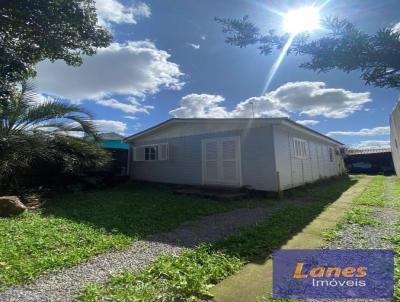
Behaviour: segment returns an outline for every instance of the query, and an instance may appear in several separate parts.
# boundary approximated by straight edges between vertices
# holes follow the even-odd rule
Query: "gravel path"
[[[400,217],[399,211],[395,206],[395,201],[391,194],[393,178],[387,177],[385,179],[385,190],[383,198],[386,202],[385,207],[372,207],[375,211],[370,215],[381,224],[374,226],[361,226],[354,224],[346,224],[344,228],[340,231],[340,235],[334,240],[326,244],[323,248],[332,249],[392,249],[393,245],[390,241],[385,239],[386,238],[396,234],[395,227]],[[313,300],[315,299],[306,299],[307,302],[313,302],[324,301],[328,302],[339,301],[333,299]],[[353,299],[352,302],[371,302],[377,300],[369,299]],[[390,300],[379,299],[382,302],[390,301]]]
[[[127,250],[99,255],[82,264],[56,272],[45,274],[32,284],[21,287],[13,287],[0,294],[0,302],[27,302],[70,301],[90,282],[105,283],[112,274],[120,273],[126,271],[136,271],[142,269],[157,257],[163,254],[177,255],[187,248],[193,247],[202,242],[215,242],[230,234],[236,229],[246,225],[255,224],[264,220],[269,214],[265,208],[255,208],[253,209],[239,209],[225,213],[209,216],[197,221],[184,224],[170,232],[150,236],[143,240],[134,242]],[[271,212],[277,208],[269,208]]]
[[[395,225],[398,221],[400,214],[396,207],[394,205],[395,202],[391,196],[392,184],[392,178],[386,176],[385,181],[385,190],[383,198],[386,202],[385,207],[372,207],[374,212],[370,214],[374,219],[380,223],[380,225],[372,226],[362,226],[354,224],[348,224],[340,231],[340,236],[324,247],[332,249],[337,248],[344,248],[349,249],[353,248],[370,249],[389,249],[393,248],[393,244],[384,238],[390,237],[395,234]]]

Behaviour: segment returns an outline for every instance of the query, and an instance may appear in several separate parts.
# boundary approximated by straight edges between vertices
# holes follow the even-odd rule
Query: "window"
[[[149,146],[145,147],[145,161],[156,160],[158,159],[158,147],[157,145],[155,146]]]
[[[329,154],[329,158],[330,162],[333,162],[334,160],[333,148],[329,147],[328,150]]]
[[[133,160],[136,161],[165,161],[169,159],[169,144],[167,143],[159,143],[161,144],[156,144],[140,146],[134,147],[133,152]]]
[[[294,145],[294,154],[296,158],[300,158],[303,159],[307,158],[307,142],[304,140],[296,138],[293,139]]]

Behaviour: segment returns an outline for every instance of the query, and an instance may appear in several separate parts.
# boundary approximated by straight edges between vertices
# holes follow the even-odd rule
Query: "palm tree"
[[[15,88],[9,99],[0,101],[0,182],[17,187],[21,174],[27,174],[34,164],[38,162],[48,163],[57,161],[60,166],[71,171],[75,169],[93,166],[99,167],[106,165],[110,158],[106,152],[94,144],[73,135],[78,133],[98,138],[98,133],[91,119],[91,114],[79,106],[66,104],[56,100],[41,101],[33,86],[26,82],[21,84],[20,88]]]

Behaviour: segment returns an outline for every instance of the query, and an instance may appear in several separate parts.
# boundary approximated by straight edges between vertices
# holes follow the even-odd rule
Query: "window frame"
[[[300,159],[307,159],[308,157],[308,153],[307,142],[306,140],[295,137],[293,138],[294,156],[294,157]]]
[[[332,147],[328,147],[328,150],[329,162],[333,163],[334,161],[334,148]]]
[[[152,145],[146,145],[142,146],[144,150],[144,161],[158,161],[158,144],[154,144]],[[153,152],[149,151],[149,153],[147,153],[148,148],[149,149],[152,148],[154,150],[154,154],[152,154]],[[154,155],[154,159],[151,158],[151,155]],[[147,158],[147,155],[149,155],[149,158]]]
[[[151,144],[147,144],[136,146],[133,149],[133,161],[136,162],[145,162],[168,161],[170,158],[170,147],[169,143],[165,142],[163,143]]]

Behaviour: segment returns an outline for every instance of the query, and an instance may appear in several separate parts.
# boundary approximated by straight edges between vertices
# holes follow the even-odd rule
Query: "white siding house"
[[[390,117],[390,122],[391,148],[393,161],[395,169],[397,176],[400,176],[400,102],[398,102]]]
[[[129,143],[129,174],[132,179],[157,182],[193,185],[213,185],[238,187],[247,186],[257,190],[270,191],[278,191],[291,188],[320,179],[342,174],[345,170],[341,151],[343,145],[339,142],[285,118],[259,118],[255,119],[172,119],[124,139]]]

